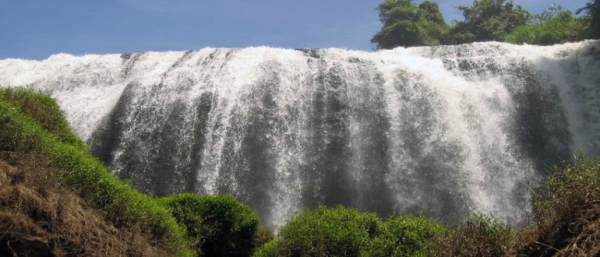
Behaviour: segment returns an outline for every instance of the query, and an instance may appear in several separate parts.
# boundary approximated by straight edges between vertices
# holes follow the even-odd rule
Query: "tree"
[[[419,5],[419,9],[422,10],[424,17],[423,18],[427,21],[429,21],[438,24],[445,24],[445,21],[437,3],[436,2],[428,1],[424,1]]]
[[[600,0],[591,0],[586,6],[580,9],[576,13],[578,14],[584,10],[589,17],[590,21],[588,28],[586,30],[586,38],[596,39],[600,39]]]
[[[472,6],[459,6],[458,9],[462,11],[464,17],[464,21],[454,21],[455,25],[450,33],[454,36],[449,41],[454,44],[488,41],[503,41],[507,34],[511,33],[515,28],[525,25],[530,18],[531,14],[518,5],[514,5],[512,0],[475,0]]]
[[[381,30],[372,37],[371,42],[376,44],[376,49],[388,49],[400,46],[412,46],[437,45],[445,43],[445,37],[449,28],[445,22],[436,2],[426,1],[417,6],[409,0],[386,0],[380,4],[376,8],[383,26]]]
[[[583,17],[579,18],[574,16],[570,11],[564,10],[562,6],[552,5],[542,13],[534,15],[527,25],[521,26],[517,28],[511,33],[506,36],[505,40],[512,43],[523,44],[523,43],[541,45],[549,45],[577,41],[584,39],[584,31],[588,23],[587,17]]]

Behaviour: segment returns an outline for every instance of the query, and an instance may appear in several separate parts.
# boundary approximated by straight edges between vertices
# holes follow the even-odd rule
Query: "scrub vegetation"
[[[74,135],[55,101],[48,96],[21,89],[6,88],[0,90],[0,256],[89,256],[204,256],[203,249],[197,245],[210,244],[211,249],[226,249],[218,256],[247,256],[254,248],[255,234],[259,225],[258,216],[246,206],[227,196],[207,196],[195,198],[189,195],[181,195],[163,199],[154,199],[133,189],[130,184],[111,175],[105,166],[91,155],[87,146]],[[198,228],[190,228],[195,221],[189,214],[202,215],[198,222]]]
[[[458,11],[463,15],[463,20],[453,20],[450,26],[446,23],[436,1],[426,0],[418,5],[410,0],[385,0],[375,8],[379,15],[382,26],[381,30],[372,37],[371,42],[375,44],[376,49],[389,49],[400,46],[404,47],[417,46],[430,46],[492,41],[505,42],[520,44],[549,45],[600,38],[600,0],[591,0],[574,13],[554,4],[541,13],[537,14],[532,14],[511,0],[474,0],[472,6],[457,6]]]
[[[437,223],[425,217],[408,215],[391,217],[383,221],[373,214],[363,213],[344,207],[329,208],[322,206],[302,213],[292,219],[273,240],[258,250],[255,256],[399,256],[567,256],[600,256],[600,160],[591,160],[577,154],[572,162],[566,162],[551,169],[550,174],[542,188],[534,192],[533,219],[530,225],[519,229],[514,228],[491,218],[475,215],[460,224],[454,225]]]

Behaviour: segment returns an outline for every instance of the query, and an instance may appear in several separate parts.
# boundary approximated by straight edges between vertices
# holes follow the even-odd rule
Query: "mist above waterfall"
[[[404,48],[369,53],[336,49],[279,49],[263,47],[236,49],[205,48],[197,51],[73,56],[59,53],[44,61],[0,60],[0,86],[22,86],[47,92],[57,99],[76,132],[89,143],[95,156],[107,164],[114,173],[124,179],[130,179],[136,188],[160,196],[189,191],[201,194],[230,194],[254,208],[269,227],[281,226],[293,213],[322,204],[351,206],[363,211],[373,211],[385,216],[394,213],[421,213],[444,220],[457,221],[474,212],[489,214],[509,222],[520,222],[528,217],[530,210],[530,193],[546,174],[544,168],[580,150],[590,156],[600,156],[600,41],[587,41],[547,47],[486,43],[452,46]]]

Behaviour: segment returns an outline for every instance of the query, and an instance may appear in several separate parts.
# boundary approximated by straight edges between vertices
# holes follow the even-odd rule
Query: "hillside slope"
[[[0,94],[0,256],[149,256],[192,256],[193,252],[183,227],[176,223],[169,210],[109,174],[105,167],[91,156],[87,146],[73,134],[54,100],[47,96],[20,89],[1,89]]]
[[[60,183],[56,176],[60,171],[52,167],[48,160],[42,156],[31,155],[15,157],[0,161],[0,229],[0,256],[63,256],[67,255],[86,256],[96,255],[117,256],[169,256],[168,251],[152,245],[150,237],[138,228],[119,229],[105,219],[104,213],[92,207],[72,190]]]

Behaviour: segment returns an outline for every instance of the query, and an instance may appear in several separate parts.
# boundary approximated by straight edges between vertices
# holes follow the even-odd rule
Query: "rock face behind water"
[[[200,194],[230,194],[253,207],[269,227],[283,225],[293,213],[322,204],[340,204],[383,214],[414,212],[452,221],[474,212],[489,214],[510,222],[524,221],[530,210],[530,191],[545,175],[544,166],[569,157],[578,149],[591,156],[600,156],[600,41],[585,42],[545,47],[489,43],[452,46],[404,48],[370,53],[337,49],[280,49],[268,48],[222,49],[206,48],[198,51],[74,56],[59,53],[44,61],[0,60],[0,86],[23,86],[47,92],[57,99],[77,133],[90,143],[94,154],[122,178],[130,180],[139,189],[163,196],[191,190]]]

